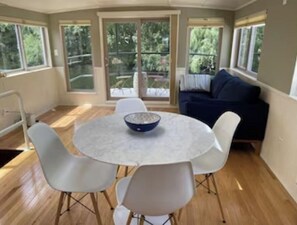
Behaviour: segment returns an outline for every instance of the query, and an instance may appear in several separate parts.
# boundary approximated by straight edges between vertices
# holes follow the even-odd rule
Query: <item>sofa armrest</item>
[[[264,138],[267,120],[268,115],[269,105],[263,101],[259,100],[255,103],[234,102],[230,101],[224,101],[216,99],[204,100],[206,99],[193,99],[195,101],[190,101],[185,104],[185,115],[195,118],[207,124],[208,126],[213,127],[214,124],[220,116],[222,114],[227,111],[231,111],[237,114],[241,117],[241,121],[235,134],[235,138],[239,139],[254,140],[263,140]]]

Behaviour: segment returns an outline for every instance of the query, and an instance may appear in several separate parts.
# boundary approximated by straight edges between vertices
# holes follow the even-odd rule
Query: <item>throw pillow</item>
[[[181,76],[180,89],[182,91],[205,91],[209,92],[210,91],[210,87],[212,76],[208,75],[200,74],[197,74],[193,75],[185,75]]]
[[[212,96],[215,98],[217,98],[220,92],[226,83],[232,79],[233,77],[233,76],[229,74],[226,70],[222,69],[216,75],[212,81],[211,90]]]

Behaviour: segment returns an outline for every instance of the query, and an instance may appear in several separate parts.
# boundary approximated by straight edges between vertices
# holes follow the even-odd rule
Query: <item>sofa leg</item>
[[[247,143],[251,144],[257,155],[260,155],[261,151],[262,143],[262,141],[256,140],[248,140],[236,139],[232,141],[235,143]]]
[[[261,151],[262,143],[261,141],[255,141],[251,143],[254,149],[255,149],[255,153],[258,155],[260,155]]]

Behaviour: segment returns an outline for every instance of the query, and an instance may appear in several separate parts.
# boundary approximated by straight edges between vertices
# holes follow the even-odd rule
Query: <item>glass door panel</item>
[[[169,74],[170,50],[170,30],[169,19],[154,19],[146,20],[137,19],[133,20],[125,21],[104,20],[104,27],[105,49],[105,68],[107,80],[107,88],[108,98],[133,97],[163,99],[169,100],[169,84],[170,78]]]
[[[157,98],[169,98],[169,83],[170,79],[169,74],[169,66],[170,52],[169,48],[170,44],[170,32],[169,19],[156,19],[154,20],[143,20],[141,23],[141,57],[142,79],[144,83],[141,87],[140,93],[142,93],[142,97]]]
[[[133,77],[137,69],[137,24],[133,22],[104,22],[105,34],[105,43],[106,47],[105,58],[105,66],[107,81],[107,88],[109,97],[134,97],[138,96],[138,90],[133,87]]]

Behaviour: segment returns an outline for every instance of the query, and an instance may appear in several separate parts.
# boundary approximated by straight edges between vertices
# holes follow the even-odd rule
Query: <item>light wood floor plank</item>
[[[297,208],[296,204],[262,160],[250,149],[241,144],[232,148],[228,161],[225,167],[215,175],[228,225],[297,225]],[[59,197],[59,193],[48,186],[44,177],[36,154],[33,150],[22,153],[7,165],[0,169],[0,225],[28,225],[33,224],[47,225],[54,224],[55,215]],[[78,120],[84,121],[113,113],[113,108],[91,107],[74,107],[62,106],[45,114],[38,119],[49,124],[55,129],[68,149],[75,154],[79,154],[72,144],[74,122]],[[180,225],[222,225],[218,203],[215,195],[207,193],[207,190],[200,187],[192,200],[186,207],[182,215]],[[79,205],[75,205],[70,211],[61,216],[59,224],[64,225],[96,225],[96,216]],[[0,139],[0,148],[19,148],[24,146],[23,136],[20,129]],[[112,213],[103,195],[99,193],[99,210],[104,225],[113,225]],[[113,204],[116,204],[114,185],[107,190]],[[83,201],[88,207],[92,208],[92,203],[88,196]],[[124,173],[124,167],[121,167],[121,177]],[[160,110],[162,109],[150,108],[150,110]],[[172,108],[164,111],[174,111]]]

